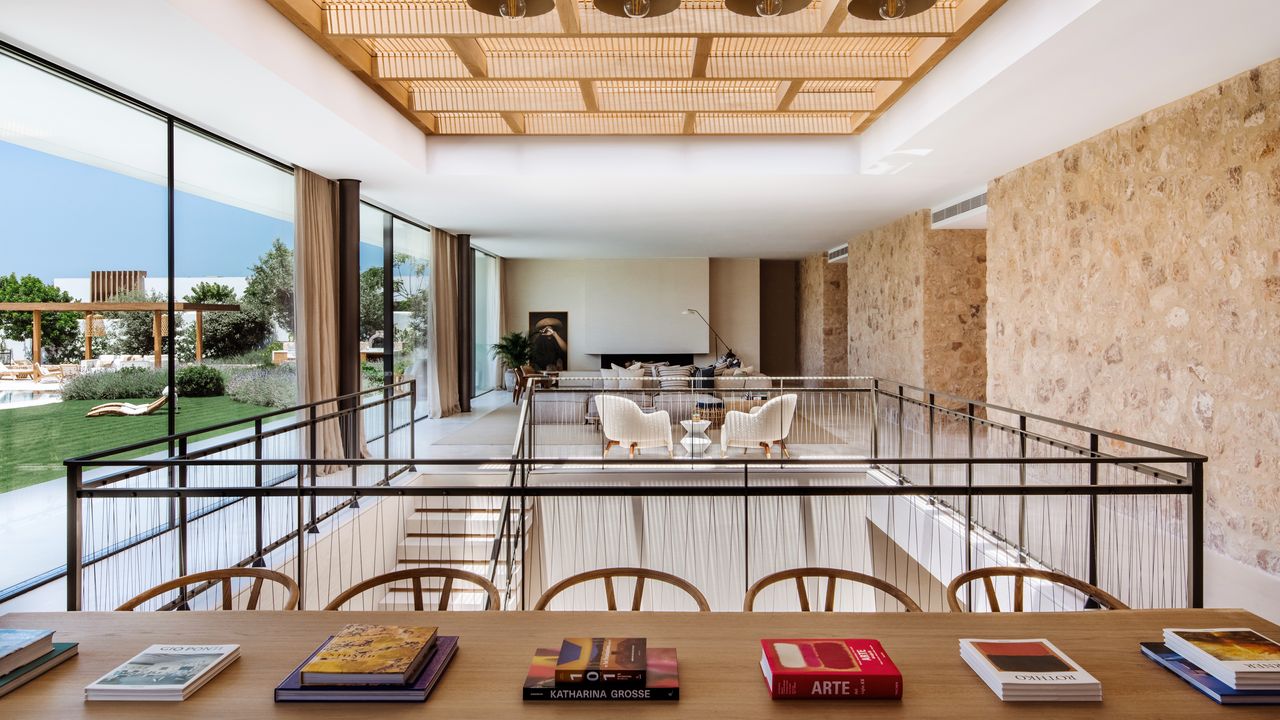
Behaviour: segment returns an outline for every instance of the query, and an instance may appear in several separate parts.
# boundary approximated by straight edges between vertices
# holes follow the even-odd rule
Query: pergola
[[[170,307],[164,302],[0,302],[0,312],[32,312],[32,357],[38,362],[41,355],[41,317],[44,312],[72,312],[85,314],[87,326],[96,314],[107,312],[153,312],[153,353],[155,367],[161,366],[161,338],[164,334],[164,317]],[[174,303],[174,312],[195,312],[195,360],[200,363],[203,354],[202,325],[204,312],[238,312],[241,306],[235,304],[187,303]],[[86,326],[85,359],[92,359],[92,349],[90,331]]]

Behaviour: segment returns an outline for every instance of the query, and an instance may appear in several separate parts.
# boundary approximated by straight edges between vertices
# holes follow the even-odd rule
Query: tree
[[[211,358],[229,357],[246,353],[264,347],[271,336],[270,320],[259,312],[242,310],[238,312],[213,312],[204,314],[202,339],[204,356]],[[182,300],[189,303],[237,304],[238,300],[235,290],[230,286],[213,282],[200,282]],[[195,330],[193,323],[185,329],[179,347],[183,355],[188,347],[194,356]]]
[[[252,268],[242,302],[242,312],[254,315],[276,325],[292,335],[294,331],[294,293],[295,273],[294,252],[277,238],[268,252],[264,254]]]
[[[150,355],[154,349],[154,311],[117,311],[105,313],[105,317],[110,320],[106,345],[106,352],[110,354],[141,355]],[[166,304],[167,299],[165,295],[158,293],[148,293],[140,291],[120,294],[111,298],[111,302],[140,302]],[[184,323],[181,314],[177,314],[175,318],[176,327],[170,329],[169,338],[176,337],[182,332]],[[161,353],[165,353],[167,346],[162,337]]]
[[[384,316],[383,296],[384,288],[384,273],[382,267],[372,267],[365,270],[360,274],[359,295],[360,337],[366,340],[383,330]]]
[[[82,335],[79,322],[81,316],[76,313],[42,313],[41,324],[42,347],[46,358],[36,360],[56,363],[73,360],[82,352]],[[28,275],[18,278],[14,272],[6,276],[0,276],[0,302],[73,302],[73,297],[55,286],[44,283],[37,276]],[[17,341],[26,341],[32,337],[32,314],[27,312],[0,312],[0,337]]]

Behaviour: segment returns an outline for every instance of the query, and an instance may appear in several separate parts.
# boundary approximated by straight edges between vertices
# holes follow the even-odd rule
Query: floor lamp
[[[726,353],[721,357],[728,362],[731,367],[737,367],[741,365],[741,361],[737,357],[734,352],[718,333],[705,317],[698,310],[691,308],[687,308],[681,313],[685,315],[695,315],[703,321],[707,326],[717,341],[716,350],[723,344],[726,348]]]

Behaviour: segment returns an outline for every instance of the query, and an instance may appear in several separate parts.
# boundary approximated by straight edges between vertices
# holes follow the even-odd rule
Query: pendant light
[[[848,5],[848,12],[854,16],[862,19],[878,21],[900,19],[922,13],[930,9],[936,4],[937,0],[851,0]]]
[[[790,14],[803,9],[811,4],[812,0],[725,0],[725,8],[737,14],[752,17],[775,17]]]
[[[489,15],[509,19],[516,19],[539,16],[552,11],[555,7],[555,0],[467,0],[467,4],[474,10]]]
[[[638,19],[643,18],[651,18],[668,14],[679,8],[681,0],[594,0],[595,7],[600,11],[612,16]]]

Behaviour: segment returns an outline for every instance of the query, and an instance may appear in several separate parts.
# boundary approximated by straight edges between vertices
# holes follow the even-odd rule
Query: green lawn
[[[85,413],[99,401],[66,401],[44,405],[12,409],[0,409],[0,493],[65,476],[64,459],[156,438],[167,436],[167,417],[163,409],[152,416],[86,418]],[[262,414],[271,409],[237,402],[227,397],[179,398],[176,429],[180,432]],[[146,403],[152,399],[138,398],[127,402]],[[162,449],[157,446],[138,454],[146,454]]]

